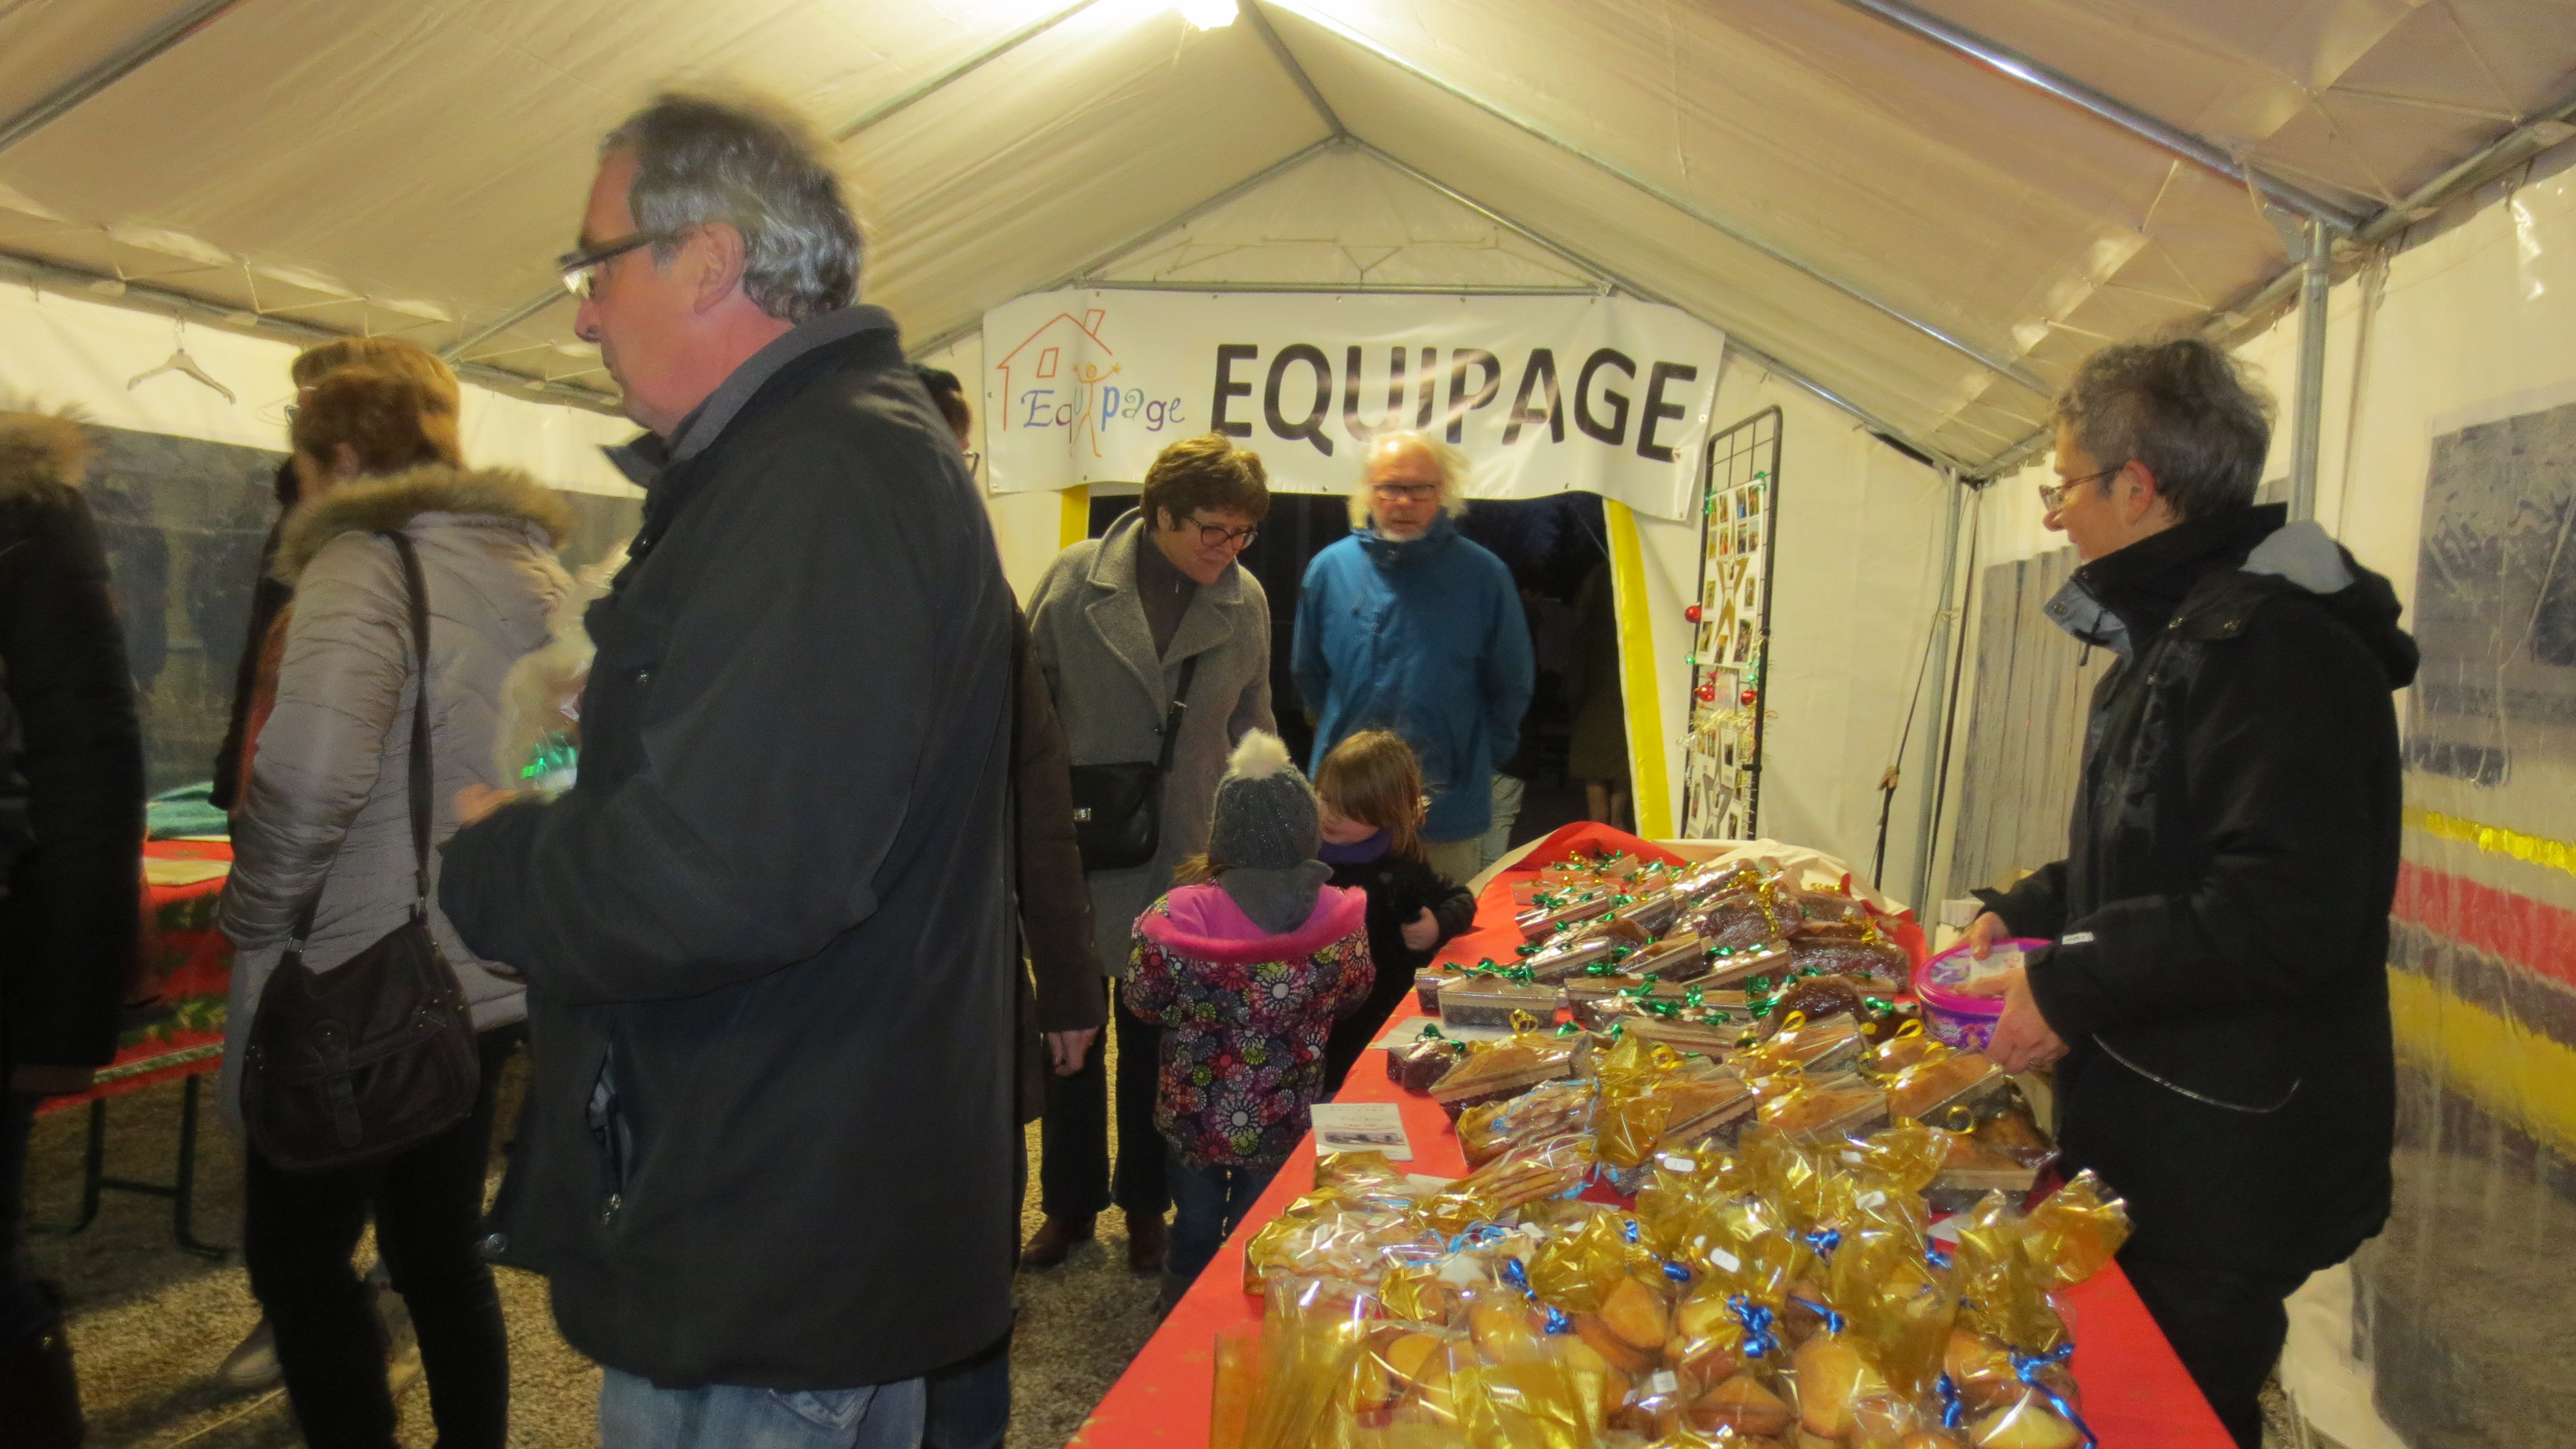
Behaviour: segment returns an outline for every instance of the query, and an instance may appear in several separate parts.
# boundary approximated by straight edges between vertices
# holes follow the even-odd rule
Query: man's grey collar
[[[670,461],[683,462],[705,449],[730,423],[758,389],[797,358],[816,349],[870,330],[892,330],[896,324],[890,314],[876,306],[855,305],[811,318],[771,341],[737,367],[674,433]]]

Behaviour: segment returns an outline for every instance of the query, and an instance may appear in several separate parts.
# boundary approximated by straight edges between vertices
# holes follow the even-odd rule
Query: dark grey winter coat
[[[674,434],[624,571],[586,617],[597,651],[585,693],[579,782],[555,803],[510,805],[449,842],[440,898],[470,946],[526,970],[534,1071],[519,1155],[496,1213],[510,1261],[548,1274],[560,1330],[585,1355],[660,1385],[836,1389],[907,1379],[994,1345],[1009,1326],[1014,1241],[1013,960],[1007,946],[1011,600],[979,493],[881,308],[858,307],[810,320],[751,358]]]
[[[144,771],[132,680],[99,539],[79,490],[90,449],[80,427],[65,418],[0,410],[0,681],[21,733],[15,768],[24,783],[24,847],[9,872],[0,903],[0,1077],[8,1064],[78,1067],[105,1064],[115,1052],[118,996],[134,965],[139,917]]]
[[[1234,745],[1250,730],[1276,731],[1269,686],[1271,628],[1266,593],[1239,563],[1193,594],[1165,654],[1158,659],[1136,585],[1137,548],[1148,546],[1142,511],[1130,511],[1100,539],[1079,541],[1062,552],[1043,575],[1028,606],[1032,646],[1051,690],[1075,766],[1154,761],[1161,748],[1161,731],[1186,660],[1200,658],[1162,801],[1160,844],[1155,859],[1142,867],[1089,873],[1099,959],[1112,976],[1129,974],[1136,918],[1168,887],[1175,864],[1206,849],[1215,790]]]
[[[2095,688],[2068,856],[2003,893],[1980,892],[2018,935],[2057,938],[2028,967],[2035,1004],[2071,1050],[2058,1069],[2059,1129],[2069,1168],[2090,1167],[2130,1203],[2133,1259],[2252,1272],[2301,1274],[2339,1262],[2382,1226],[2390,1205],[2394,1080],[2385,962],[2400,838],[2400,755],[2391,692],[2412,680],[2418,656],[2387,580],[2362,569],[2312,522],[2284,527],[2285,509],[2271,505],[2183,523],[2080,568],[2048,612],[2078,638],[2122,655]]]

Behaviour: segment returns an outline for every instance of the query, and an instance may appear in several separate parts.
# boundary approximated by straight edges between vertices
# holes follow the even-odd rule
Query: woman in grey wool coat
[[[456,827],[448,803],[465,783],[501,784],[494,756],[504,682],[515,662],[548,642],[553,611],[572,586],[553,554],[571,524],[564,503],[521,473],[460,468],[452,414],[431,409],[417,380],[363,367],[332,375],[300,406],[292,428],[304,499],[284,526],[276,571],[295,588],[270,702],[254,700],[255,740],[221,922],[238,949],[227,1030],[223,1099],[237,1114],[240,1058],[260,996],[306,903],[319,897],[305,964],[326,975],[404,921],[416,897],[407,783],[413,698],[426,687],[432,724],[432,852]],[[390,1445],[396,1422],[370,1297],[350,1258],[370,1214],[382,1256],[415,1324],[439,1442],[453,1449],[502,1449],[507,1434],[507,1343],[491,1272],[477,1254],[496,1071],[523,1011],[523,987],[465,949],[437,905],[433,881],[429,924],[468,1001],[483,1048],[484,1084],[475,1111],[449,1131],[376,1164],[321,1172],[287,1172],[246,1150],[243,1244],[252,1287],[274,1329],[276,1355],[306,1441],[316,1449]],[[408,583],[390,531],[410,538],[421,563],[430,634],[425,670],[412,644]]]
[[[1115,978],[1128,974],[1134,920],[1168,885],[1176,862],[1205,850],[1215,789],[1234,744],[1249,730],[1275,731],[1269,684],[1271,626],[1266,594],[1237,560],[1269,510],[1266,472],[1257,455],[1216,434],[1173,443],[1149,467],[1137,509],[1121,517],[1101,539],[1076,541],[1049,566],[1029,605],[1033,644],[1077,766],[1157,760],[1163,726],[1188,661],[1197,660],[1161,805],[1159,849],[1147,865],[1089,874],[1100,960]],[[1130,1267],[1140,1273],[1160,1272],[1165,1256],[1168,1194],[1161,1138],[1152,1121],[1160,1030],[1129,1014],[1122,998],[1113,1014],[1119,1060],[1115,1097],[1120,1147],[1113,1184],[1107,1144],[1108,1089],[1099,1051],[1073,1077],[1051,1077],[1042,1131],[1040,1185],[1045,1224],[1022,1252],[1024,1266],[1051,1267],[1094,1232],[1096,1214],[1115,1203],[1126,1215]]]

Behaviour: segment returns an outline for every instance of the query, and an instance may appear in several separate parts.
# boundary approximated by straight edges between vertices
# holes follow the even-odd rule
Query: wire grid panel
[[[1762,694],[1770,635],[1769,622],[1783,412],[1773,406],[1712,437],[1707,447],[1703,492],[1703,534],[1691,662],[1690,724],[1684,748],[1683,829],[1690,838],[1748,839],[1757,835],[1763,728]]]

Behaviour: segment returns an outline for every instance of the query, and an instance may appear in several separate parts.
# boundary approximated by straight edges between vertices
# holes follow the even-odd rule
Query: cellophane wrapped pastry
[[[1456,1130],[1470,1168],[1481,1167],[1514,1147],[1592,1130],[1600,1089],[1594,1080],[1575,1078],[1544,1083],[1523,1093],[1463,1110],[1456,1122]]]
[[[1544,1082],[1581,1075],[1589,1053],[1591,1039],[1582,1033],[1560,1036],[1527,1027],[1500,1041],[1470,1043],[1465,1056],[1430,1088],[1432,1097],[1454,1116],[1469,1107],[1516,1096]]]
[[[1443,1035],[1438,1027],[1426,1023],[1412,1041],[1388,1049],[1387,1073],[1390,1079],[1409,1091],[1426,1092],[1464,1059],[1466,1044]]]

